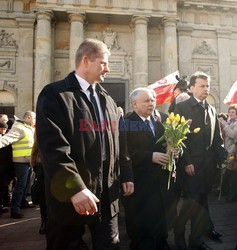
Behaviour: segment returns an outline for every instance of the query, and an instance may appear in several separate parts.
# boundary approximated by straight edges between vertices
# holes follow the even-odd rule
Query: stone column
[[[178,33],[179,45],[178,51],[179,57],[179,64],[178,62],[179,67],[180,75],[189,75],[189,76],[193,74],[192,63],[192,32],[193,28],[191,27],[182,27],[178,29]]]
[[[223,30],[217,30],[218,50],[218,57],[219,77],[219,92],[220,96],[219,97],[220,103],[220,107],[219,107],[221,111],[226,111],[227,107],[223,102],[223,101],[232,85],[231,80],[231,73],[230,68],[231,70],[230,55],[230,39],[231,31]]]
[[[176,31],[177,19],[175,18],[169,17],[165,17],[163,18],[164,30],[164,75],[167,75],[177,70],[178,69],[177,58],[177,38]]]
[[[35,60],[35,77],[34,100],[35,104],[37,100],[38,96],[43,87],[47,84],[51,82],[51,72],[52,50],[52,46],[51,23],[52,17],[53,17],[51,12],[38,12],[37,14],[36,12],[37,20],[37,30],[36,37]]]
[[[133,72],[133,81],[134,85],[133,87],[135,88],[148,85],[148,42],[147,33],[148,17],[142,16],[135,16],[133,17],[134,29],[134,56],[133,65],[134,63]]]
[[[17,83],[18,93],[16,102],[16,114],[21,118],[25,111],[33,109],[33,96],[32,96],[34,68],[33,67],[33,51],[34,29],[35,16],[31,15],[26,17],[22,16],[15,17],[18,24],[18,32],[19,36],[18,43],[18,51],[17,49],[18,55],[16,64],[17,66],[17,71],[18,85]]]
[[[69,20],[71,24],[70,33],[70,42],[69,61],[69,72],[75,69],[75,55],[78,48],[84,39],[84,24],[85,16],[82,14],[75,13],[71,13],[70,15],[69,13]]]

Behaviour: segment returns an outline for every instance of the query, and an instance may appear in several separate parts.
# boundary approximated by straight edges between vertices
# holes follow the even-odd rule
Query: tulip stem
[[[172,171],[169,171],[169,175],[168,180],[167,190],[171,189],[170,188],[170,184]]]

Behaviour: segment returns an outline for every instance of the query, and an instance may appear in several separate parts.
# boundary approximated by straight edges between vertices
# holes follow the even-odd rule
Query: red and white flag
[[[179,71],[176,71],[166,76],[160,80],[150,85],[148,85],[148,88],[153,89],[156,93],[156,105],[159,105],[167,103],[171,103],[174,98],[173,94],[173,90],[176,85],[178,81],[176,78],[176,75],[180,76],[179,75]]]
[[[228,105],[237,104],[237,80],[232,86],[229,92],[225,98],[223,102]]]

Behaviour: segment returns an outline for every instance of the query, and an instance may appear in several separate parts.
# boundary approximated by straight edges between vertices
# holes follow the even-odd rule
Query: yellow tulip
[[[200,130],[200,128],[195,128],[193,132],[196,133],[198,133]]]
[[[231,155],[229,158],[230,161],[234,161],[235,159],[234,155]]]
[[[185,119],[183,115],[181,118],[181,123],[185,123]]]
[[[175,117],[175,121],[178,123],[180,120],[180,115],[178,113]]]
[[[166,121],[167,124],[171,124],[171,122],[170,118],[167,118]]]
[[[173,121],[175,117],[173,112],[171,112],[169,116],[170,121],[172,122]]]

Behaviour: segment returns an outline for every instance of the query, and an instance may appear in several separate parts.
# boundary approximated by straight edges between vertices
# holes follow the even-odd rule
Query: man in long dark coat
[[[168,172],[160,167],[168,163],[168,156],[166,153],[166,148],[160,143],[156,143],[159,138],[163,135],[164,131],[163,127],[160,122],[155,120],[154,114],[155,98],[153,94],[149,89],[143,88],[137,88],[132,92],[130,96],[133,112],[125,117],[125,129],[127,129],[127,135],[128,147],[132,162],[134,177],[134,193],[128,197],[124,197],[123,201],[125,209],[125,215],[126,227],[128,235],[131,240],[130,246],[130,250],[146,249],[153,250],[161,250],[170,249],[166,241],[167,235],[166,212],[166,204],[165,195],[167,191]],[[161,117],[165,120],[165,117],[162,113]]]
[[[185,226],[188,220],[191,219],[191,233],[189,239],[189,249],[202,249],[206,250],[211,249],[204,243],[202,238],[204,235],[208,235],[213,239],[217,240],[222,236],[215,231],[209,213],[207,200],[208,192],[211,190],[213,177],[214,176],[217,163],[221,164],[225,160],[219,156],[224,156],[224,152],[223,141],[220,134],[220,130],[215,109],[211,105],[207,103],[206,99],[209,93],[210,85],[210,77],[204,73],[200,72],[196,72],[190,79],[190,89],[193,95],[191,98],[183,102],[178,103],[175,108],[175,112],[188,119],[192,119],[192,123],[190,128],[191,132],[195,128],[200,127],[200,132],[196,134],[194,133],[188,134],[187,138],[184,142],[186,146],[184,149],[184,154],[179,163],[177,178],[183,189],[184,193],[184,200],[174,229],[177,248],[182,250],[187,249],[184,237],[185,231]]]
[[[76,70],[68,75],[64,80],[47,85],[39,95],[37,106],[37,136],[39,151],[44,169],[45,179],[48,220],[46,231],[47,249],[51,250],[80,249],[80,240],[85,224],[88,224],[92,237],[93,249],[114,250],[119,248],[118,211],[118,201],[121,182],[124,195],[129,195],[133,192],[132,173],[129,158],[126,151],[126,141],[122,141],[119,135],[118,124],[120,114],[114,101],[104,89],[98,84],[104,81],[105,75],[109,72],[108,59],[110,52],[104,43],[95,39],[86,39],[79,47],[76,53]]]

